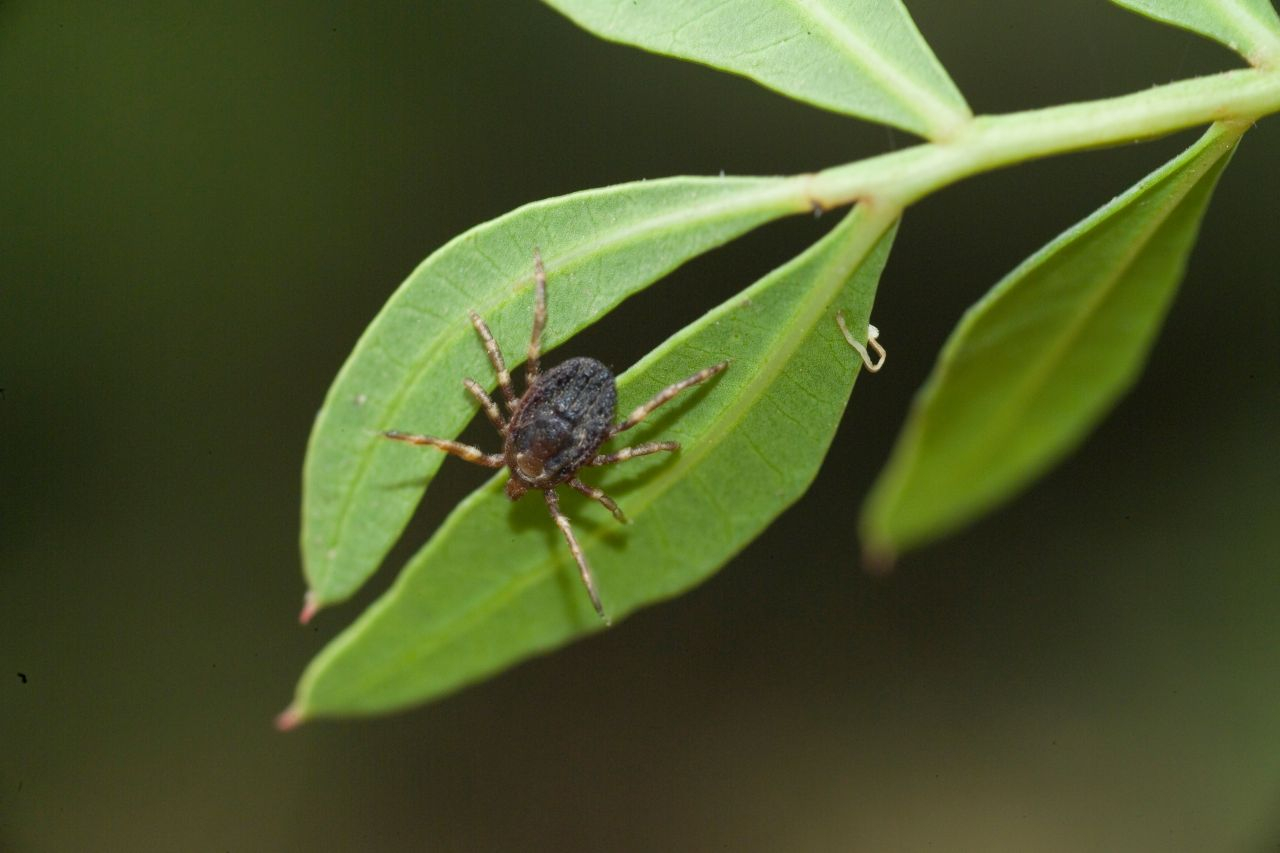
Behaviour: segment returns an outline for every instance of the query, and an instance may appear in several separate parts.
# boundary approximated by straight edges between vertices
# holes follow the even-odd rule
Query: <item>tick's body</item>
[[[606,465],[657,452],[678,450],[678,442],[650,442],[603,455],[597,452],[607,440],[641,422],[648,414],[686,388],[704,381],[727,368],[727,362],[718,363],[666,388],[631,413],[624,421],[614,424],[617,394],[613,373],[602,363],[590,358],[573,358],[544,373],[539,373],[540,340],[546,317],[546,279],[540,256],[535,249],[535,314],[526,363],[527,386],[523,396],[516,398],[503,356],[485,322],[472,311],[470,316],[497,374],[498,385],[511,415],[506,421],[494,400],[474,380],[464,378],[464,386],[475,397],[504,440],[501,454],[487,454],[473,447],[446,439],[388,431],[385,437],[412,444],[432,446],[476,464],[511,471],[504,490],[511,500],[518,500],[530,489],[542,490],[550,512],[569,545],[593,605],[600,617],[608,623],[589,567],[565,515],[560,510],[555,488],[563,483],[603,504],[620,521],[626,520],[618,505],[602,491],[580,481],[576,475],[582,467]]]
[[[610,437],[616,410],[616,387],[613,374],[603,363],[590,358],[573,358],[540,375],[521,398],[509,424],[504,447],[504,459],[512,474],[507,491],[552,487],[572,479],[579,468],[590,463],[603,443]]]

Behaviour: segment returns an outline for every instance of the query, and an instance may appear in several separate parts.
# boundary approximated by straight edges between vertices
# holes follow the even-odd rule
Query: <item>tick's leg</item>
[[[602,490],[588,485],[576,478],[568,480],[568,485],[583,494],[597,501],[610,511],[618,521],[625,524],[627,520],[625,515],[615,502]]]
[[[469,311],[469,315],[473,324],[481,338],[489,358],[495,370],[500,388],[509,410],[514,411],[516,399],[512,386],[511,378],[500,350],[484,320],[473,311]]]
[[[599,466],[617,463],[632,458],[667,451],[675,451],[681,448],[679,443],[672,441],[664,441],[662,442],[650,442],[625,448],[614,453],[598,455],[586,464],[590,466]]]
[[[492,468],[500,468],[505,467],[505,457],[501,454],[486,454],[475,447],[450,440],[429,436],[407,434],[396,431],[387,431],[382,434],[387,438],[415,445],[433,446],[445,452],[476,464]]]
[[[463,380],[465,387],[479,403],[489,419],[499,433],[505,436],[506,424],[496,403],[477,382],[468,378]]]
[[[599,616],[606,625],[610,625],[611,621],[605,613],[595,586],[593,576],[567,518],[561,511],[555,489],[545,489],[544,494],[549,511],[565,538],[579,568],[580,574],[594,608]]]
[[[705,381],[726,369],[728,365],[726,361],[704,369],[685,379],[669,386],[661,391],[650,400],[633,411],[626,420],[613,427],[610,432],[611,436],[627,430],[644,420],[651,412],[671,399],[681,391],[687,388]]]
[[[526,368],[527,385],[532,385],[539,373],[540,344],[542,332],[546,322],[546,277],[539,249],[534,248],[535,274],[535,304],[532,331],[527,353]]]

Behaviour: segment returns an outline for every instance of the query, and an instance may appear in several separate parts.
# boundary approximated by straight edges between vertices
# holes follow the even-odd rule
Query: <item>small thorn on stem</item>
[[[313,591],[308,591],[304,597],[304,605],[299,615],[299,623],[303,625],[307,625],[319,609],[319,604]]]
[[[275,727],[278,731],[285,732],[292,730],[302,723],[304,719],[300,710],[295,705],[291,705],[275,717],[274,722]]]

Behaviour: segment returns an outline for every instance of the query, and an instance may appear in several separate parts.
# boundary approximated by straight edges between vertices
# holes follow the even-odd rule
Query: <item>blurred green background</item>
[[[307,660],[365,606],[482,472],[447,463],[419,516],[371,590],[299,628],[298,487],[307,431],[332,376],[385,297],[420,260],[455,234],[530,200],[625,180],[674,174],[789,174],[911,144],[906,135],[809,109],[736,78],[597,41],[536,2],[408,3],[2,3],[0,7],[0,804],[0,851],[691,850],[1280,850],[1280,421],[1276,222],[1278,121],[1250,132],[1223,182],[1147,377],[1077,454],[1015,503],[963,534],[908,558],[886,579],[860,572],[852,521],[918,386],[959,312],[1023,257],[1175,154],[1197,134],[1017,167],[961,184],[908,212],[873,315],[891,355],[885,372],[862,377],[827,465],[810,494],[708,584],[608,632],[419,710],[374,720],[314,723],[283,736],[270,727]],[[1094,1],[912,0],[916,21],[975,108],[988,113],[1112,95],[1237,64],[1225,50]],[[678,271],[552,355],[592,354],[622,369],[686,322],[803,248],[835,220],[800,218],[769,227]]]

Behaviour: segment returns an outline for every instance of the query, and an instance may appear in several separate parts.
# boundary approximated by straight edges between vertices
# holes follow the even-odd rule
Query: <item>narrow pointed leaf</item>
[[[1280,20],[1270,0],[1111,0],[1116,4],[1151,18],[1189,30],[1222,43],[1257,66],[1280,59]]]
[[[864,544],[872,554],[888,556],[955,528],[1003,501],[1067,453],[1101,418],[1138,375],[1179,282],[1217,179],[1243,128],[1217,126],[1184,153],[1032,256],[968,311],[943,349],[935,370],[922,389],[888,463],[864,507],[862,522]]]
[[[545,0],[581,26],[603,38],[698,62],[747,77],[786,95],[837,112],[893,125],[929,138],[943,137],[971,116],[967,104],[918,31],[900,0],[741,0],[731,3],[715,0]]]
[[[433,254],[400,286],[363,335],[333,383],[313,428],[304,469],[302,548],[310,601],[317,606],[345,599],[373,573],[403,529],[442,460],[439,454],[407,455],[377,434],[386,429],[402,429],[448,437],[456,435],[474,415],[475,405],[461,385],[464,376],[494,387],[493,374],[466,315],[469,308],[483,315],[513,364],[523,360],[532,300],[534,247],[541,247],[548,271],[557,278],[556,308],[546,331],[547,347],[554,346],[685,261],[764,222],[809,208],[800,183],[791,179],[723,178],[673,178],[588,191],[535,203],[466,232]]]
[[[687,392],[629,434],[626,443],[675,439],[684,449],[584,472],[584,479],[612,494],[633,522],[622,526],[598,505],[564,488],[560,497],[592,565],[606,610],[615,620],[643,605],[686,591],[723,565],[808,488],[829,446],[861,363],[833,322],[836,309],[843,309],[855,328],[865,329],[877,281],[891,242],[891,223],[856,210],[814,247],[672,337],[620,378],[620,411],[626,411],[665,386],[719,360],[731,359],[730,368],[708,384]],[[382,712],[426,700],[602,627],[579,580],[571,557],[537,492],[512,505],[502,493],[500,475],[462,502],[403,571],[391,589],[314,660],[301,680],[289,720],[326,715]],[[409,460],[421,448],[406,447],[397,456]],[[565,282],[550,280],[551,301]]]

